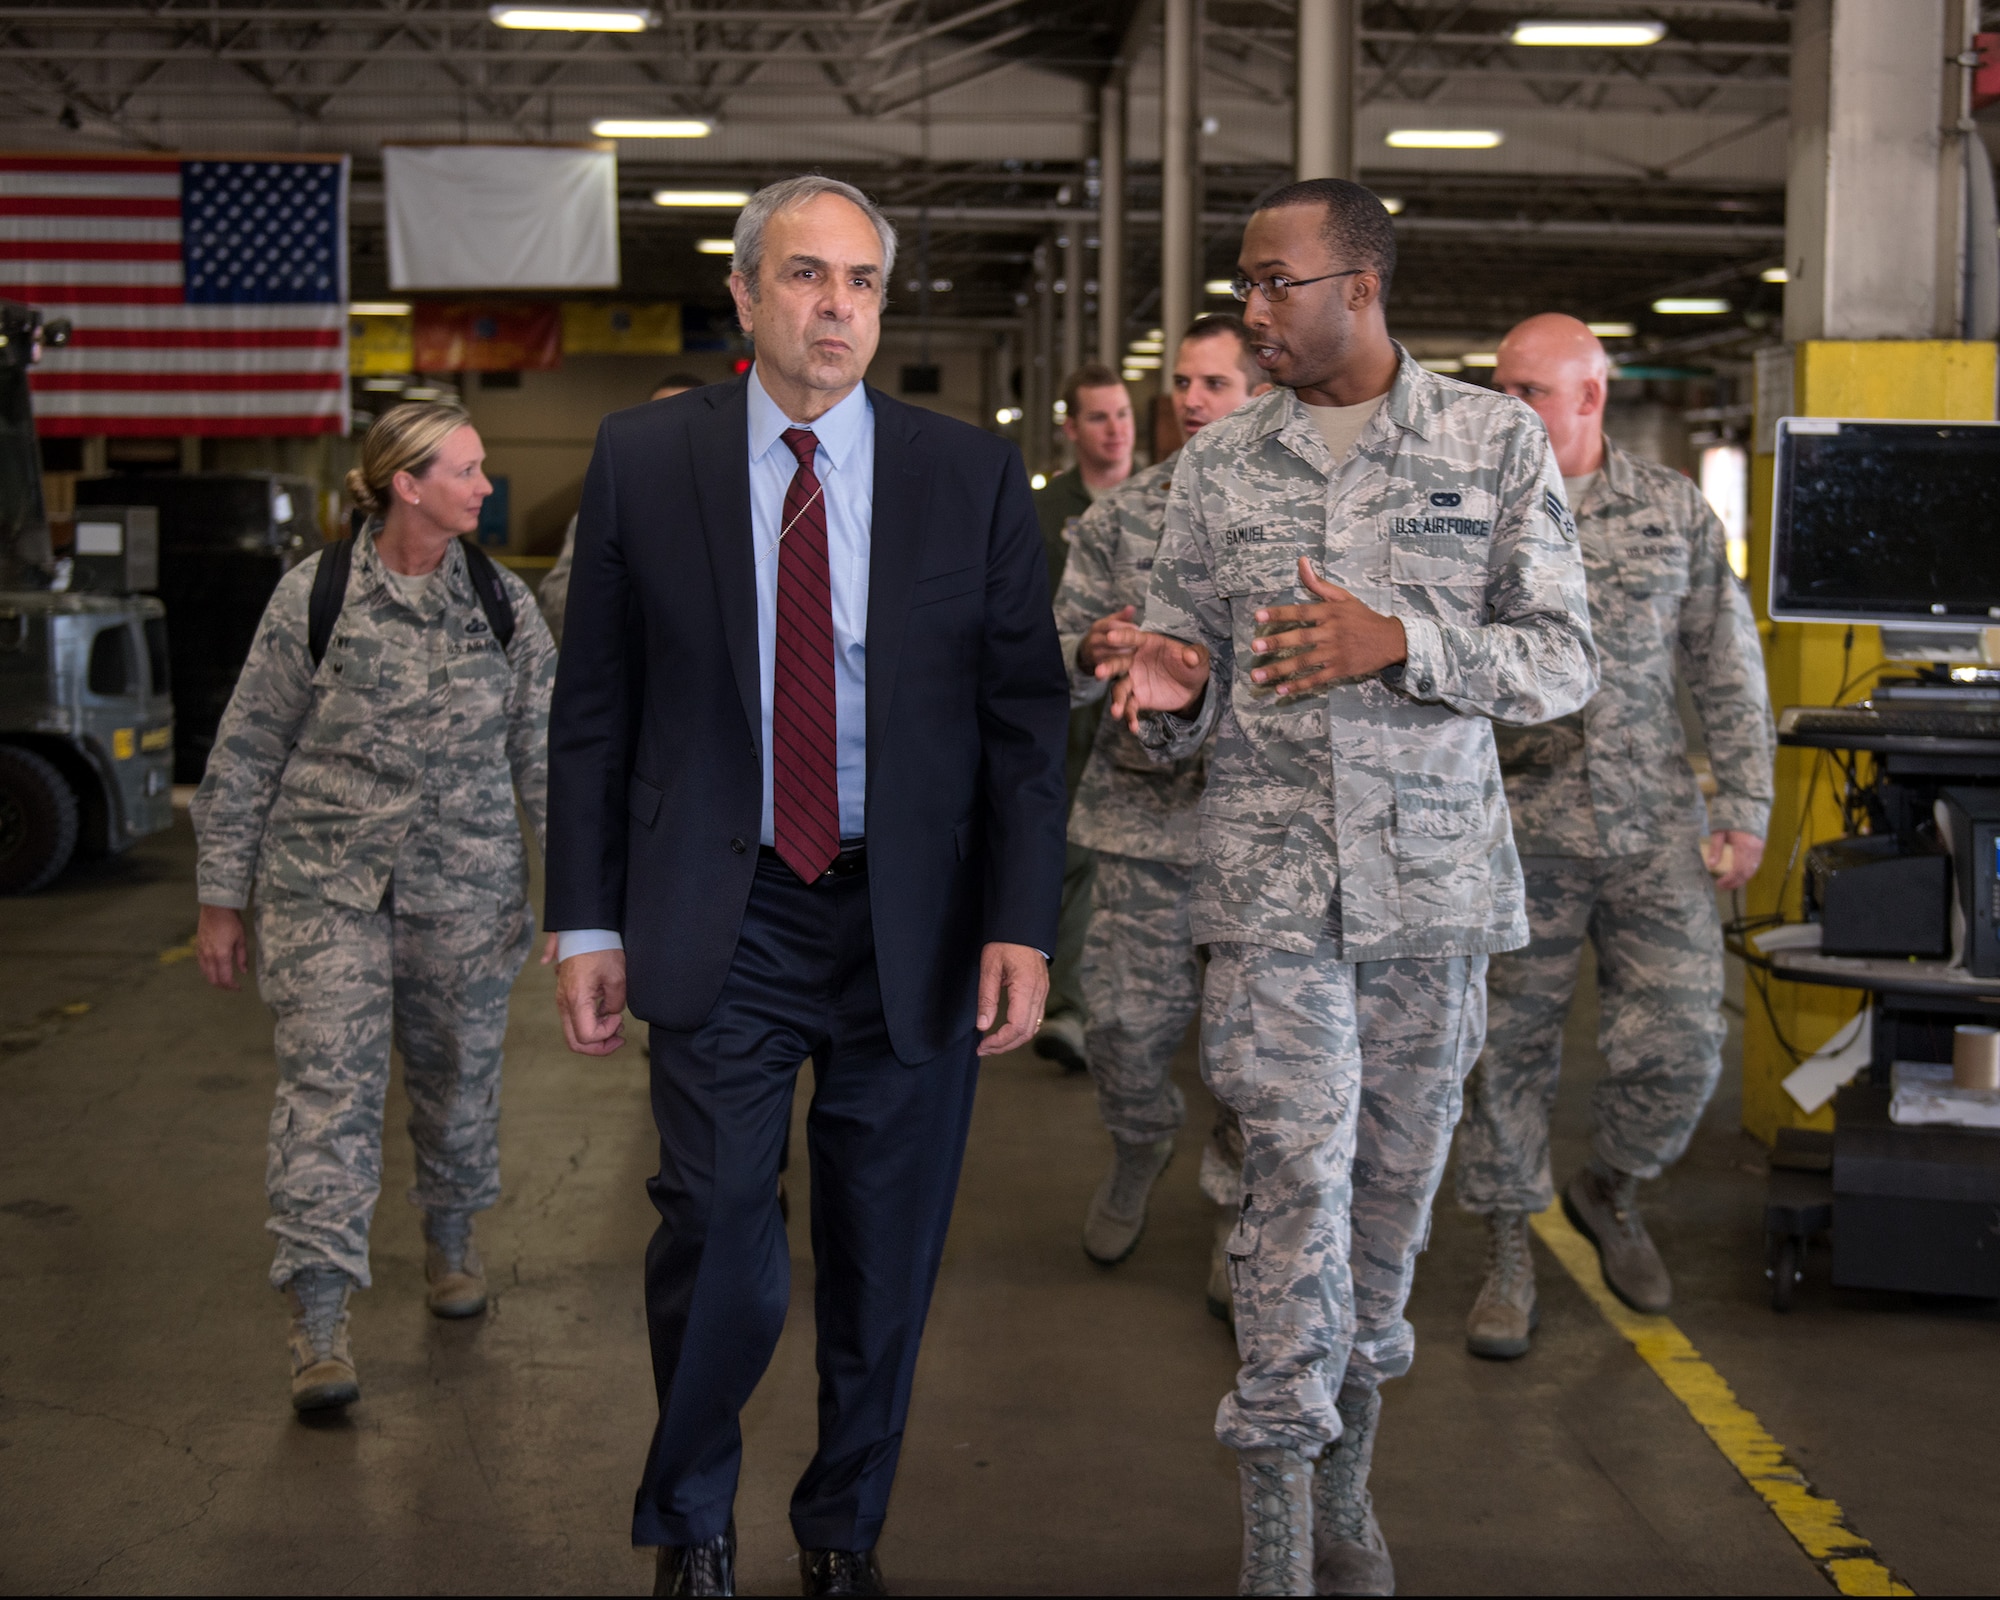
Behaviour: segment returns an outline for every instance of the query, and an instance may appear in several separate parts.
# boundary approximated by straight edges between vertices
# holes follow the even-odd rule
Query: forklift
[[[58,559],[51,546],[28,374],[44,350],[67,343],[69,326],[21,303],[0,299],[0,895],[28,894],[49,886],[76,855],[107,857],[171,826],[174,730],[165,606],[148,592],[158,585],[158,520],[153,507],[90,507],[78,514],[71,551]]]

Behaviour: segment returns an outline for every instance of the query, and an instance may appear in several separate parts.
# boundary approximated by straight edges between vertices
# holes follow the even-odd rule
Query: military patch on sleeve
[[[1544,489],[1544,506],[1561,531],[1566,540],[1574,543],[1578,535],[1574,519],[1561,498],[1551,489]]]

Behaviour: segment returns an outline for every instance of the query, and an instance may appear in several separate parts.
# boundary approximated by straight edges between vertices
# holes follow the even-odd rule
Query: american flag
[[[44,435],[194,435],[345,434],[348,424],[346,322],[346,157],[238,159],[122,155],[103,157],[0,155],[0,297],[26,302],[74,324],[70,345],[48,352],[32,377],[38,429]]]

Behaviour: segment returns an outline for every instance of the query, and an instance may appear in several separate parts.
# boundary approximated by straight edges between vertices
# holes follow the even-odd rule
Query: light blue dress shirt
[[[774,844],[772,738],[780,542],[786,495],[799,465],[782,435],[789,428],[809,425],[819,439],[814,463],[825,501],[835,648],[836,748],[840,833],[843,840],[863,837],[865,813],[866,622],[869,590],[876,421],[863,385],[810,425],[795,424],[766,393],[754,367],[746,384],[751,511],[759,661],[762,771],[761,844]],[[568,930],[559,934],[559,959],[603,949],[623,949],[621,936],[614,930]]]

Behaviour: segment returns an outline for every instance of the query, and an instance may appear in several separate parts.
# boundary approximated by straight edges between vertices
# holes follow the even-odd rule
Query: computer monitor
[[[2000,423],[1934,422],[1788,417],[1778,421],[1769,611],[1779,621],[1855,623],[1959,632],[2000,625]]]

